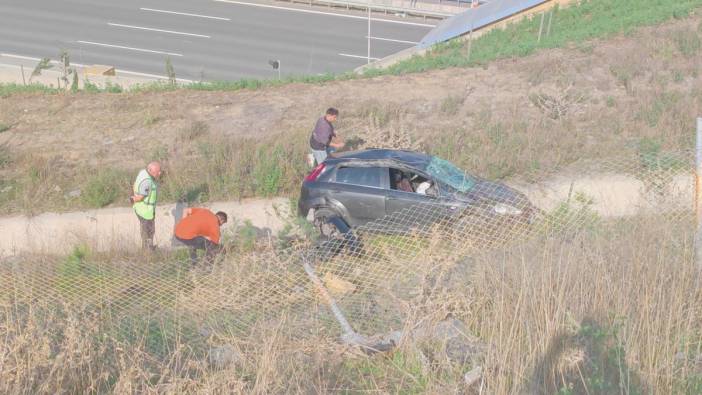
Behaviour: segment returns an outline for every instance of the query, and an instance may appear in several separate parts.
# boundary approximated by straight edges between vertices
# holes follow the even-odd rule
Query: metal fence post
[[[696,140],[695,161],[696,165],[695,172],[695,193],[694,197],[696,226],[695,237],[695,261],[698,268],[702,268],[702,118],[697,117]]]
[[[303,253],[302,257],[303,267],[309,278],[316,287],[318,291],[332,312],[335,318],[340,325],[344,333],[342,338],[347,344],[362,345],[364,341],[363,337],[356,333],[345,317],[333,298],[331,296],[322,282],[316,274],[314,270],[309,263],[307,258]]]

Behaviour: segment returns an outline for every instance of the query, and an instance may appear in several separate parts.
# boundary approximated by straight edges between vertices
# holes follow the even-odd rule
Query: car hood
[[[483,180],[477,183],[467,192],[453,192],[452,195],[455,199],[473,204],[486,203],[500,203],[509,205],[517,208],[521,208],[531,206],[530,202],[524,194],[502,183]]]

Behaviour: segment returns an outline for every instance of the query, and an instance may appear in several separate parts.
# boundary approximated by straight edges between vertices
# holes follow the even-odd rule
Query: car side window
[[[337,169],[335,182],[339,183],[372,187],[381,188],[381,177],[380,168],[376,167],[342,167]]]
[[[417,173],[407,170],[393,168],[389,168],[390,180],[390,189],[402,192],[413,193],[434,197],[438,196],[438,186],[431,180]]]

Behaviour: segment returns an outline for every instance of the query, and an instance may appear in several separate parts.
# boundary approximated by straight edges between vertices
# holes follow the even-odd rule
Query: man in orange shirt
[[[197,263],[197,250],[201,249],[205,251],[206,263],[212,263],[214,256],[222,251],[222,247],[220,244],[220,227],[227,222],[227,217],[226,213],[220,211],[215,214],[210,210],[202,208],[190,208],[185,210],[183,219],[179,221],[175,228],[175,238],[190,248],[190,256],[192,265]]]

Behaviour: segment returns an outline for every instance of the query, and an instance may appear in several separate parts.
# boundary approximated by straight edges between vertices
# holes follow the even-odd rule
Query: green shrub
[[[630,368],[627,362],[624,344],[619,333],[620,329],[619,324],[608,326],[602,325],[593,319],[584,319],[576,335],[557,339],[562,343],[579,350],[586,355],[578,366],[577,372],[560,373],[559,381],[563,383],[558,392],[560,394],[582,394],[586,393],[603,394],[617,393],[621,391],[631,394],[641,394],[648,393],[645,389],[640,378],[634,369]]]
[[[9,147],[7,143],[2,143],[4,144],[0,144],[0,168],[3,168],[8,165],[12,162],[12,152]]]
[[[444,99],[441,104],[440,109],[441,112],[446,115],[452,116],[457,114],[464,102],[465,97],[457,95],[449,96]]]
[[[118,84],[113,83],[109,81],[105,82],[105,86],[102,90],[103,92],[112,93],[122,93],[124,90],[122,86]]]
[[[149,110],[145,116],[143,122],[144,126],[151,126],[157,123],[160,119],[161,118],[157,115],[152,114]]]
[[[639,142],[638,150],[640,162],[643,169],[647,171],[666,171],[685,168],[686,164],[685,160],[677,155],[662,150],[662,146],[659,140],[648,138],[642,138]]]
[[[178,135],[178,140],[185,142],[195,140],[200,137],[208,133],[209,129],[209,125],[204,121],[196,120],[191,123],[190,125],[179,130]]]
[[[0,97],[6,97],[12,94],[30,93],[34,93],[39,92],[47,94],[56,94],[60,92],[60,90],[52,87],[37,83],[34,83],[26,85],[14,83],[0,83]]]
[[[84,82],[83,86],[83,90],[88,93],[97,93],[101,92],[101,90],[99,86],[93,83],[87,79],[85,79]]]
[[[699,36],[697,32],[691,29],[686,29],[675,32],[674,40],[680,53],[686,57],[692,57],[698,54],[702,45],[702,41]]]
[[[245,252],[252,251],[255,246],[258,233],[256,228],[248,218],[243,224],[237,231],[237,236],[235,242],[237,248],[241,251]]]
[[[255,192],[257,195],[272,196],[277,194],[281,187],[281,180],[283,175],[283,171],[281,167],[280,159],[286,157],[281,146],[277,145],[271,150],[266,146],[259,148],[258,157],[258,161],[255,165],[253,175]]]
[[[104,207],[114,202],[122,196],[127,196],[129,192],[129,179],[125,172],[114,170],[104,170],[89,178],[83,193],[82,199],[89,207],[98,208]]]

